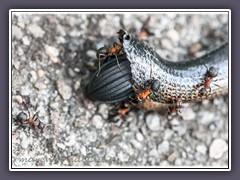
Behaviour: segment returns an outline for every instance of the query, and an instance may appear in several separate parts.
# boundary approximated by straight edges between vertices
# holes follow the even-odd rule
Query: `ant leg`
[[[203,64],[206,68],[208,73],[209,69],[207,66],[208,65]]]
[[[211,84],[215,84],[214,85],[221,88],[221,86],[217,84],[213,83]]]
[[[97,51],[96,55],[99,61],[99,66],[98,64],[99,67],[97,75],[98,76],[100,72],[101,66],[100,68],[101,60],[100,62],[100,57],[106,57],[108,53],[108,50],[106,46],[99,48]]]
[[[168,114],[171,115],[173,113],[177,113],[175,114],[181,113],[181,110],[179,110],[183,108],[182,103],[182,101],[176,100],[174,100],[173,103],[173,105],[168,107]]]
[[[101,67],[100,63],[101,65],[100,60],[100,54],[98,57],[99,62],[98,67],[98,72],[96,76],[97,76],[97,78],[100,73]]]
[[[26,121],[27,123],[30,118],[31,118],[31,114],[29,109],[27,108],[29,118],[28,116],[28,119]]]
[[[122,70],[119,63],[116,53],[115,55],[119,69],[120,69],[121,72]]]
[[[116,49],[116,52],[112,53],[114,54],[117,61],[118,66],[121,72],[122,70],[121,69],[117,55],[121,52],[122,48],[123,47],[115,42],[113,44],[113,48]]]
[[[39,112],[39,111],[35,113],[32,119],[33,119],[34,122],[39,122],[39,115],[38,117]]]

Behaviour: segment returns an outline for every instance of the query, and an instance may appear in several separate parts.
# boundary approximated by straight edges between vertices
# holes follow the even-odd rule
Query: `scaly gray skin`
[[[225,44],[213,51],[199,58],[193,60],[189,60],[180,62],[172,62],[165,60],[158,55],[151,47],[142,41],[141,41],[132,35],[124,34],[122,44],[127,57],[131,64],[132,79],[135,87],[144,87],[148,81],[154,80],[158,80],[159,86],[158,90],[152,93],[150,96],[151,99],[158,102],[165,103],[173,102],[174,100],[186,102],[186,101],[201,100],[199,99],[211,98],[219,94],[226,94],[228,91],[228,43]],[[205,79],[207,71],[206,65],[208,68],[213,67],[218,70],[218,75],[214,77],[212,82],[207,90],[207,94],[202,96],[200,91],[204,86]]]

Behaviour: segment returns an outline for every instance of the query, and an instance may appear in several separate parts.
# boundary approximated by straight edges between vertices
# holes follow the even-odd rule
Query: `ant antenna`
[[[116,54],[115,53],[115,57],[117,61],[118,66],[120,70],[121,72],[122,70],[119,63],[118,59]]]
[[[101,65],[100,60],[100,53],[98,56],[99,63],[98,64],[98,72],[96,76],[98,77],[99,74],[101,69],[101,67],[100,63]]]

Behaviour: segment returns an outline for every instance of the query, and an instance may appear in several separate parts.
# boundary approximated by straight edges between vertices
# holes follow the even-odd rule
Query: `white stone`
[[[178,42],[180,40],[180,36],[178,32],[176,30],[172,29],[167,32],[167,36],[174,42]]]
[[[27,36],[24,36],[22,39],[23,44],[27,46],[31,45],[30,44],[30,42]]]
[[[196,150],[200,153],[204,155],[205,155],[207,151],[207,147],[203,144],[199,144],[198,146],[197,144]]]
[[[196,114],[192,109],[191,107],[187,107],[183,109],[181,115],[182,113],[183,120],[190,121],[190,120],[194,120],[196,118]]]
[[[58,80],[57,83],[57,87],[58,91],[62,98],[66,100],[71,98],[72,94],[72,88],[68,85],[62,80]]]
[[[225,151],[226,152],[228,149],[228,144],[222,139],[215,139],[211,144],[209,150],[209,154],[210,158],[218,159],[221,158]]]
[[[87,151],[85,146],[82,146],[80,150],[82,155],[85,156],[87,155]]]
[[[153,131],[157,131],[160,130],[160,116],[156,113],[150,113],[152,114],[148,114],[146,118],[146,123],[149,129]]]
[[[37,75],[39,78],[43,77],[45,73],[44,70],[40,69],[37,70]]]
[[[118,153],[118,157],[120,161],[124,162],[128,161],[128,155],[124,153],[122,151]]]
[[[64,150],[65,149],[65,145],[61,143],[57,143],[57,147]]]
[[[30,33],[36,38],[40,37],[41,38],[44,36],[45,32],[46,31],[43,31],[41,27],[35,24],[31,24],[33,25],[29,25],[27,28]]]
[[[12,25],[12,36],[19,40],[22,38],[23,34],[22,30],[20,30],[22,29],[15,25]]]
[[[143,136],[139,131],[136,135],[137,140],[140,141],[140,142],[144,140],[144,137]]]
[[[158,151],[161,155],[162,154],[168,153],[169,149],[169,145],[170,147],[169,142],[169,141],[164,140],[161,144],[160,143],[158,147]]]
[[[56,48],[52,46],[46,45],[45,44],[45,49],[46,53],[50,58],[50,60],[54,63],[60,62],[59,61],[58,57],[59,53],[59,50]]]
[[[92,119],[92,122],[94,126],[98,129],[101,129],[103,127],[104,123],[101,116],[99,115],[94,115]]]

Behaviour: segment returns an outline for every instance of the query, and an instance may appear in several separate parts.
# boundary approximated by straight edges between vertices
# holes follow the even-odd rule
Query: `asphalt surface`
[[[57,167],[118,166],[124,167],[131,166],[164,167],[195,166],[228,167],[228,95],[220,96],[215,99],[196,103],[184,104],[184,108],[179,115],[168,115],[158,112],[149,112],[133,108],[123,117],[119,115],[112,116],[111,113],[116,105],[93,102],[86,97],[85,90],[91,76],[97,69],[98,62],[96,58],[96,50],[105,45],[111,47],[113,43],[117,41],[117,31],[122,28],[131,33],[139,34],[145,26],[152,34],[143,37],[161,56],[173,61],[184,60],[200,56],[228,39],[228,16],[221,14],[173,14],[168,13],[162,14],[113,14],[109,15],[103,14],[99,15],[89,14],[47,14],[13,14],[12,21],[12,152],[12,167]],[[32,116],[39,111],[39,119],[45,126],[43,133],[37,126],[35,129],[22,126],[21,124],[15,125],[16,117],[22,111],[26,113],[28,108]]]

